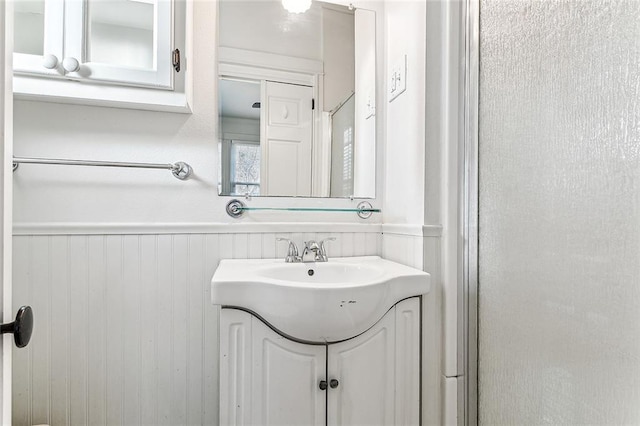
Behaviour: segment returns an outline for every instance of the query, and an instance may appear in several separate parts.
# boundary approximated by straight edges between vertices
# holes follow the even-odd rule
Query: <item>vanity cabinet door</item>
[[[356,338],[328,346],[328,382],[333,385],[328,390],[328,425],[418,425],[420,404],[420,299],[416,297],[400,302],[385,315],[375,326]]]
[[[246,312],[233,309],[221,309],[220,360],[220,425],[325,425],[326,417],[326,391],[319,388],[320,380],[326,380],[326,346],[301,344],[287,339],[276,333],[255,317]]]

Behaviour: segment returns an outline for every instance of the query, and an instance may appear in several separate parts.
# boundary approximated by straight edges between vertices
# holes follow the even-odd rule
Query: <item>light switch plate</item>
[[[403,55],[391,68],[389,85],[388,91],[389,97],[389,102],[391,102],[395,99],[401,94],[406,91],[407,62],[407,55]]]

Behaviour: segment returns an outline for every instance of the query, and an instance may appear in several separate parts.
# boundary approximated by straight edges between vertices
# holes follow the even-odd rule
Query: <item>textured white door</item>
[[[326,346],[301,344],[282,337],[268,327],[260,320],[246,312],[232,309],[223,309],[221,315],[220,357],[221,361],[220,376],[220,425],[325,425],[326,415],[326,391],[319,388],[320,381],[325,380],[326,358]]]
[[[261,188],[263,195],[292,196],[311,196],[313,115],[312,104],[312,87],[266,81],[263,85],[263,108],[261,112],[262,140]]]
[[[503,1],[480,1],[479,176],[479,319],[479,425],[636,425],[640,424],[640,1],[634,0],[607,0],[550,2],[533,0]]]
[[[420,351],[419,347],[420,313],[419,298],[412,298],[399,303],[386,314],[375,326],[356,338],[328,346],[328,370],[327,379],[329,383],[327,407],[328,411],[328,425],[419,425]]]
[[[12,128],[13,116],[12,112],[13,104],[11,83],[12,79],[12,42],[13,38],[11,9],[7,2],[0,2],[0,67],[0,195],[0,279],[2,283],[2,290],[0,294],[0,316],[5,324],[12,321],[11,292],[11,264],[12,206],[12,172],[9,166],[12,153]],[[2,387],[0,391],[0,416],[3,425],[11,425],[11,364],[12,334],[5,334],[0,341],[0,376],[2,380]]]

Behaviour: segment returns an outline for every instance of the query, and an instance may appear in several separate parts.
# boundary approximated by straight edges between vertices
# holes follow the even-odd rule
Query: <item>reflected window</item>
[[[249,141],[242,141],[232,140],[230,146],[230,151],[231,177],[230,181],[231,191],[231,195],[260,195],[260,143]]]

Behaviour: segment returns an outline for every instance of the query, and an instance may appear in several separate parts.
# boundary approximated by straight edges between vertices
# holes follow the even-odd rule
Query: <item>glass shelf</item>
[[[245,211],[283,211],[306,212],[343,212],[356,213],[360,218],[367,219],[374,213],[380,213],[382,209],[373,208],[370,202],[364,201],[360,202],[356,208],[321,208],[299,207],[248,207],[241,200],[234,199],[229,202],[226,207],[226,210],[229,216],[236,218],[241,217]]]

